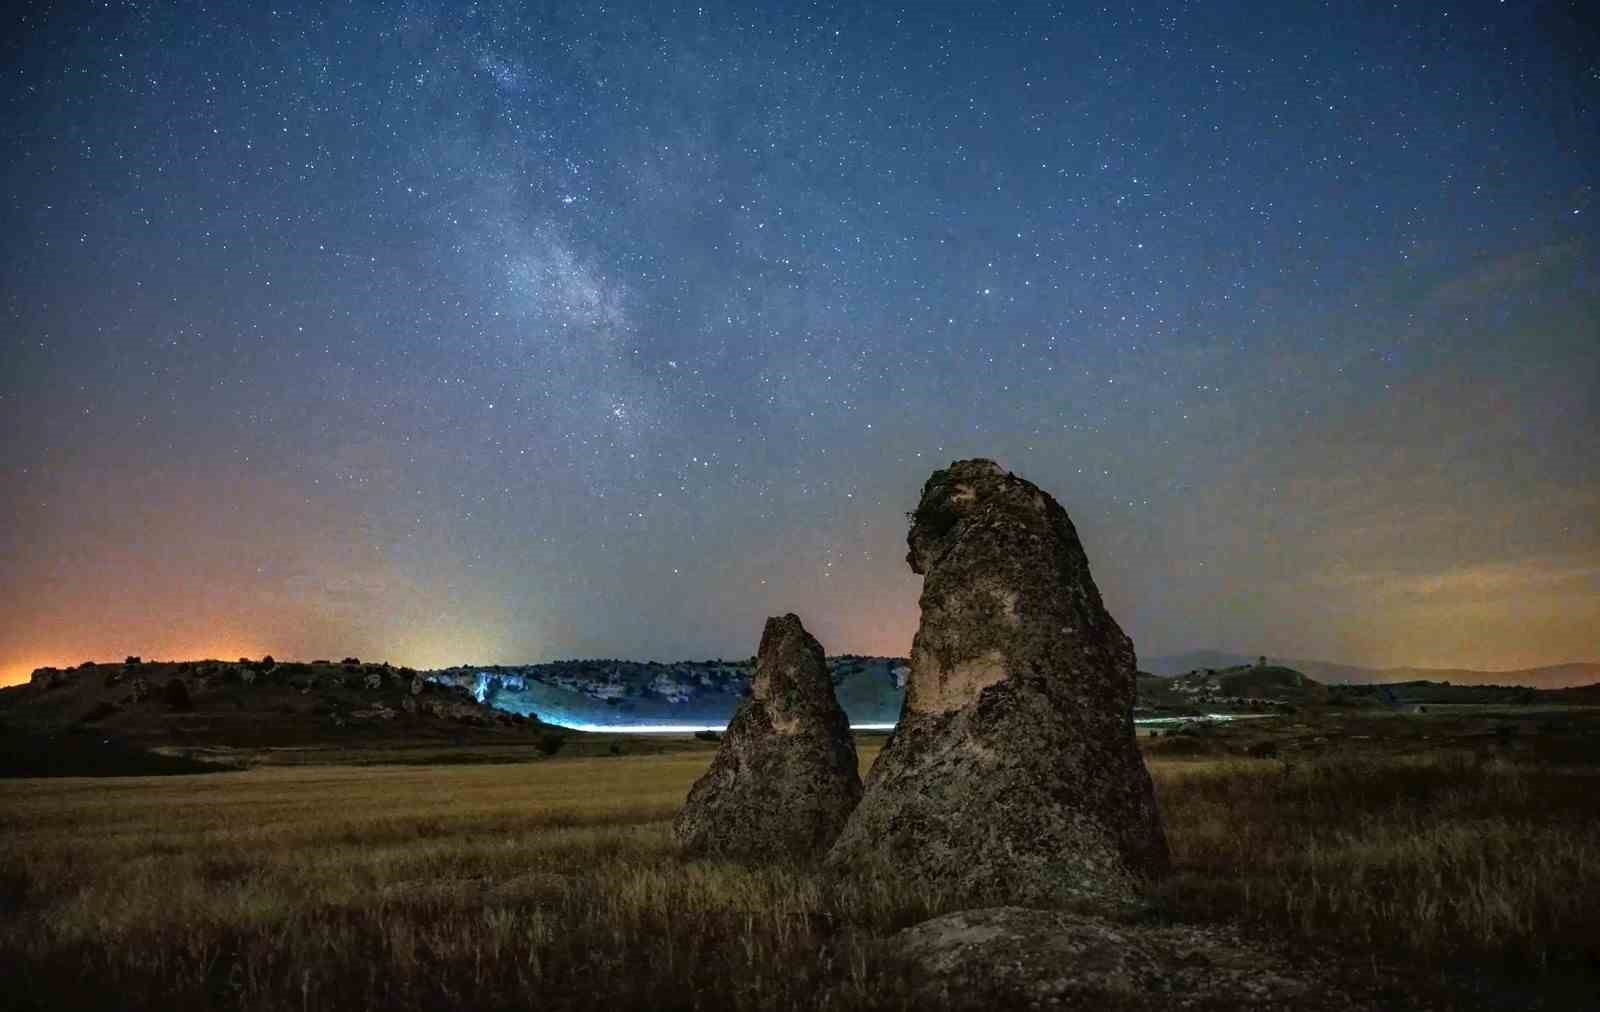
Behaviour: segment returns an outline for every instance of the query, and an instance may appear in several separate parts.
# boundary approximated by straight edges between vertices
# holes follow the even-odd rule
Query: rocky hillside
[[[753,666],[750,661],[709,660],[666,663],[595,659],[520,666],[470,665],[423,672],[425,678],[468,693],[486,705],[565,726],[592,729],[653,725],[724,727],[750,683]],[[1141,717],[1229,708],[1244,709],[1266,702],[1302,705],[1329,701],[1326,687],[1297,671],[1277,666],[1241,667],[1219,671],[1200,671],[1176,678],[1139,677],[1138,686]],[[840,655],[827,660],[836,695],[853,726],[894,724],[899,718],[910,663],[904,658]]]
[[[516,666],[462,666],[423,673],[429,680],[470,693],[473,698],[503,711],[538,716],[547,722],[584,727],[618,727],[639,724],[713,726],[725,725],[752,679],[753,661],[706,660],[668,663],[599,659]],[[843,655],[827,659],[835,691],[852,724],[889,724],[898,719],[908,663],[905,659]]]
[[[467,690],[427,679],[412,669],[347,660],[277,663],[272,658],[146,663],[132,656],[122,663],[87,663],[68,669],[43,668],[34,672],[29,683],[0,690],[0,732],[20,736],[55,735],[70,729],[138,746],[288,746],[345,741],[356,743],[408,740],[499,741],[534,740],[541,729],[537,720],[483,704]]]

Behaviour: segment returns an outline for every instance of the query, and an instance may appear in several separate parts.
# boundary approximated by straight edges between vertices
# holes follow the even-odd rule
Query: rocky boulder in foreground
[[[966,460],[934,473],[925,484],[909,535],[911,569],[925,577],[902,714],[897,729],[870,770],[862,799],[827,859],[838,869],[896,878],[916,888],[946,891],[979,902],[1037,905],[1130,898],[1142,881],[1168,871],[1168,853],[1148,773],[1136,747],[1132,719],[1136,669],[1133,645],[1104,607],[1068,514],[1047,493],[987,460]]]
[[[1242,940],[1232,927],[1123,924],[1103,918],[1062,912],[1005,907],[964,911],[939,917],[902,931],[884,942],[885,956],[902,965],[918,1006],[945,1009],[1053,1008],[1113,1009],[1346,1009],[1371,1007],[1320,982],[1316,988],[1283,958]]]
[[[856,754],[845,713],[837,703],[822,648],[794,614],[767,620],[749,695],[740,702],[708,772],[695,783],[674,825],[674,837],[691,853],[737,856],[809,856],[823,853],[833,841],[862,794]]]

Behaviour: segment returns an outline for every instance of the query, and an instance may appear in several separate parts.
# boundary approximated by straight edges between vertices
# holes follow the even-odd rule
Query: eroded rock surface
[[[1103,918],[1062,912],[1003,907],[964,911],[935,918],[894,935],[884,943],[885,955],[903,966],[919,1006],[944,1009],[1045,1008],[1148,1009],[1361,1008],[1366,1004],[1322,982],[1316,988],[1278,955],[1244,941],[1228,926],[1157,926],[1120,923]]]
[[[863,797],[828,858],[834,867],[892,877],[980,902],[1044,904],[1132,897],[1142,880],[1166,873],[1169,858],[1150,779],[1135,744],[1132,720],[1136,669],[1133,645],[1104,607],[1075,530],[1063,509],[1046,493],[988,460],[967,460],[933,474],[925,485],[909,534],[909,563],[925,580],[900,724],[869,773]]]
[[[740,702],[708,772],[694,784],[674,825],[675,838],[691,853],[730,855],[803,857],[821,854],[831,844],[862,794],[857,758],[846,715],[837,702],[821,645],[805,630],[799,618],[790,614],[766,621],[749,696]]]

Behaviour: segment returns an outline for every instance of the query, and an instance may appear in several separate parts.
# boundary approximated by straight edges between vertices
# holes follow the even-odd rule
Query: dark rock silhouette
[[[51,667],[42,667],[33,671],[30,678],[30,686],[40,690],[47,690],[58,687],[68,682],[72,676],[69,671],[64,671]]]
[[[833,841],[862,794],[857,759],[846,715],[837,702],[822,649],[794,614],[767,620],[749,695],[740,702],[708,772],[695,783],[673,827],[676,838],[691,853],[731,855],[804,857],[823,853]]]
[[[1133,645],[1103,606],[1078,537],[1066,513],[1048,494],[986,460],[967,460],[935,472],[926,483],[909,534],[911,568],[926,577],[901,720],[867,777],[863,798],[828,857],[832,866],[883,875],[975,900],[1026,905],[1129,898],[1142,880],[1167,872],[1168,854],[1149,776],[1136,746],[1132,721],[1136,666]]]

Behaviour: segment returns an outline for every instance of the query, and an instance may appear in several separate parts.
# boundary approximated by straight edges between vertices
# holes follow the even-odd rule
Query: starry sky
[[[360,657],[421,666],[601,657],[748,657],[767,615],[796,610],[832,653],[908,653],[920,583],[904,564],[905,517],[929,471],[959,457],[990,456],[1058,497],[1078,526],[1104,597],[1144,657],[1204,647],[1359,663],[1507,667],[1600,658],[1600,47],[1579,3],[1074,4],[222,3],[47,4],[12,20],[0,46],[6,144],[0,224],[0,682],[93,657]]]

